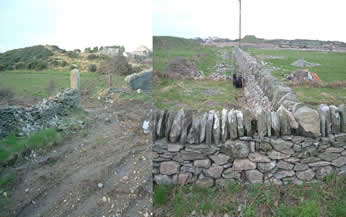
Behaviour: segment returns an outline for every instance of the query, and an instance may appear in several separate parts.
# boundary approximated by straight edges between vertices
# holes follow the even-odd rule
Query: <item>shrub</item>
[[[5,70],[5,66],[2,64],[0,64],[0,71],[1,71]]]
[[[27,67],[25,63],[23,62],[19,62],[15,64],[15,68],[18,70],[19,69],[25,69]]]
[[[111,74],[128,75],[133,73],[133,71],[132,67],[128,62],[127,58],[123,56],[114,56],[116,57],[107,58],[101,63],[99,69],[99,73],[104,74]]]
[[[90,60],[92,60],[98,58],[95,54],[91,54],[89,55],[88,55],[87,59]]]
[[[88,67],[89,71],[92,72],[96,72],[97,68],[95,64],[90,64]]]
[[[11,89],[7,88],[4,88],[0,89],[0,101],[1,99],[5,99],[7,100],[13,98],[15,94]]]
[[[67,54],[68,57],[73,58],[78,58],[79,56],[79,54],[71,51],[68,51]]]
[[[64,59],[61,63],[61,66],[64,67],[68,64],[67,63]]]

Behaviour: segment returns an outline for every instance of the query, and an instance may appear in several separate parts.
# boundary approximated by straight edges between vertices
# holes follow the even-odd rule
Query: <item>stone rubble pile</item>
[[[304,69],[300,69],[286,76],[286,79],[295,84],[303,82],[308,82],[321,81],[317,74],[309,71],[310,70]]]
[[[21,132],[25,134],[29,134],[33,131],[37,131],[43,129],[47,127],[58,127],[60,118],[61,116],[65,116],[72,110],[80,105],[80,94],[78,90],[74,89],[68,88],[54,96],[44,99],[39,103],[33,106],[29,107],[24,107],[8,106],[0,108],[0,138],[4,137],[15,131]]]
[[[182,109],[177,112],[170,110],[155,110],[153,114],[153,174],[156,184],[165,184],[174,183],[178,184],[195,183],[205,186],[210,186],[216,183],[223,183],[226,179],[242,183],[267,183],[272,182],[277,184],[298,183],[324,178],[333,171],[342,174],[346,174],[346,145],[345,112],[343,105],[338,107],[333,106],[321,105],[319,113],[302,105],[296,105],[293,114],[281,105],[277,112],[263,113],[256,117],[251,115],[251,111],[228,110],[224,109],[220,112],[215,110],[203,113],[195,111]],[[320,137],[320,117],[326,117],[325,125],[329,134],[324,134],[324,137]],[[291,134],[301,135],[305,136],[296,136]]]

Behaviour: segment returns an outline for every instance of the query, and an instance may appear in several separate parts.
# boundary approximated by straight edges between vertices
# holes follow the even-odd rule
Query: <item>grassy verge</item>
[[[153,100],[154,104],[157,108],[164,109],[169,108],[177,110],[181,108],[192,109],[198,109],[204,111],[212,109],[216,109],[220,110],[223,108],[228,108],[233,107],[237,97],[241,91],[234,88],[231,81],[223,81],[203,80],[199,81],[191,80],[174,80],[163,78],[161,78],[159,83],[156,84],[153,88]]]
[[[31,135],[27,137],[17,137],[14,133],[6,137],[0,141],[0,165],[6,164],[12,160],[16,161],[22,159],[24,154],[29,150],[35,150],[39,152],[44,152],[51,148],[54,145],[62,141],[62,137],[54,128],[50,128],[38,132]]]
[[[248,185],[244,186],[231,183],[224,187],[215,186],[211,188],[202,188],[197,186],[185,185],[187,186],[163,185],[155,186],[154,191],[154,216],[174,216],[178,217],[185,216],[190,216],[193,212],[198,215],[203,215],[222,216],[227,213],[230,216],[238,216],[240,208],[243,217],[277,216],[284,217],[299,217],[346,216],[346,176],[339,177],[332,173],[323,183],[296,185],[279,186],[275,185]]]
[[[283,59],[265,59],[269,66],[274,67],[273,75],[282,81],[288,83],[284,77],[300,68],[290,65],[295,61],[299,59],[303,59],[309,62],[321,64],[320,66],[310,67],[306,67],[311,71],[317,73],[323,83],[328,83],[346,81],[346,53],[325,52],[309,51],[285,50],[254,49],[249,49],[249,52],[253,55],[262,55],[281,56]],[[311,104],[321,104],[319,103],[337,104],[346,103],[346,89],[345,85],[326,88],[306,85],[303,85],[299,87],[294,87],[300,101]]]

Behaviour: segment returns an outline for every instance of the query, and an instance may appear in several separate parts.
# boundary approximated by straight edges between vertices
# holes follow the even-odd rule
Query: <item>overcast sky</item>
[[[138,46],[142,44],[151,48],[152,44],[152,4],[151,0],[0,0],[0,52],[7,50],[40,44],[50,44],[57,45],[62,48],[70,50],[76,48],[83,49],[87,47],[111,45],[124,45],[127,51],[132,51]]]
[[[346,5],[345,1],[335,0],[242,0],[242,35],[255,35],[258,37],[270,39],[278,38],[289,39],[308,39],[331,40],[337,40],[346,42]],[[169,35],[189,38],[198,36],[201,37],[216,36],[234,39],[238,37],[239,7],[239,0],[173,0],[153,0],[153,35]]]

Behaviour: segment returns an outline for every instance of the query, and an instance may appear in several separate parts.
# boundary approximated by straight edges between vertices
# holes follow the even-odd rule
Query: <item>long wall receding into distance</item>
[[[248,105],[240,110],[226,109],[219,111],[214,110],[203,112],[182,109],[177,112],[170,110],[154,110],[153,115],[152,133],[153,137],[153,176],[155,183],[159,184],[178,183],[176,184],[195,183],[210,186],[216,183],[223,184],[228,180],[244,183],[273,183],[278,184],[310,182],[318,179],[322,179],[334,171],[339,174],[346,174],[346,111],[344,105],[335,106],[321,105],[315,110],[299,102],[294,92],[271,75],[271,71],[258,64],[255,58],[240,49],[234,49],[233,58],[239,72],[245,79],[244,94]]]

